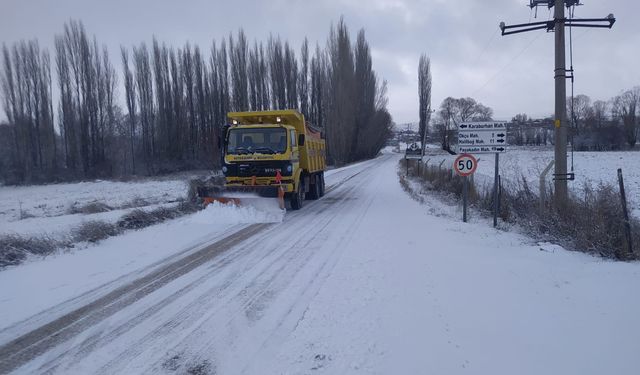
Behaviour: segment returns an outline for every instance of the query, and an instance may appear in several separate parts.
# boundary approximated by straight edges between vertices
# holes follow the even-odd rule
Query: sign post
[[[506,123],[502,122],[469,122],[465,123],[461,123],[458,128],[458,152],[465,153],[495,153],[495,159],[494,183],[493,200],[493,224],[496,228],[499,208],[499,197],[498,193],[499,185],[499,154],[507,151],[507,134]]]
[[[467,223],[468,190],[468,176],[472,175],[476,171],[478,162],[474,156],[470,154],[461,154],[455,159],[454,164],[454,169],[457,174],[463,177],[463,222]]]
[[[407,148],[405,152],[406,170],[406,175],[408,175],[409,169],[409,159],[422,159],[422,149],[414,142],[408,147]]]
[[[493,198],[494,196],[493,219],[493,224],[494,228],[497,227],[497,220],[499,208],[499,196],[498,192],[499,186],[499,153],[495,153],[495,160],[494,183],[494,191]]]

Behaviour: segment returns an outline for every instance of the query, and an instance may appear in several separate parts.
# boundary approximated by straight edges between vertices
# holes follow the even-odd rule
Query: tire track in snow
[[[169,324],[170,328],[183,333],[180,340],[181,344],[194,341],[194,336],[198,336],[199,327],[209,321],[225,317],[222,322],[216,322],[217,325],[226,326],[238,316],[244,316],[251,321],[251,315],[260,313],[253,308],[257,306],[263,306],[276,295],[272,291],[276,282],[282,279],[284,275],[298,270],[314,256],[314,252],[310,245],[316,241],[319,229],[328,226],[334,219],[336,213],[327,212],[322,218],[314,217],[314,225],[309,225],[303,220],[288,218],[288,226],[293,224],[297,227],[288,229],[294,232],[298,232],[301,239],[286,247],[279,249],[264,249],[264,256],[253,262],[250,267],[242,269],[235,274],[248,274],[253,267],[257,269],[252,273],[256,275],[247,285],[243,284],[229,296],[219,296],[214,293],[216,288],[210,289],[203,293],[201,297],[214,295],[213,297],[202,299],[198,297],[179,314],[171,319],[178,324]],[[111,373],[117,371],[113,366],[121,366],[145,351],[150,352],[167,350],[161,344],[156,348],[148,348],[148,344],[155,338],[169,334],[171,330],[166,326],[161,326],[154,332],[150,333],[133,345],[131,350],[123,353],[106,365],[101,368],[101,373]],[[352,199],[351,193],[356,187],[350,187],[344,191],[339,191],[340,195],[335,197],[336,201],[329,204],[340,206],[346,201]],[[303,217],[305,212],[316,213],[310,209],[325,206],[326,202],[321,200],[307,205],[307,211],[299,211]],[[272,236],[271,234],[263,233],[256,237]],[[260,237],[255,242],[265,242]],[[272,231],[278,231],[278,227],[274,227]],[[219,303],[215,303],[214,299],[219,299]],[[260,317],[253,316],[254,321]],[[193,320],[199,321],[193,325]],[[248,244],[244,247],[253,247]],[[286,237],[285,233],[280,237]],[[155,366],[160,367],[161,363]]]
[[[4,373],[12,371],[51,348],[73,337],[84,330],[95,325],[112,314],[133,303],[151,292],[160,288],[176,278],[185,274],[224,251],[249,238],[271,224],[253,224],[239,231],[233,236],[225,238],[197,252],[170,264],[129,284],[123,286],[115,290],[93,302],[77,309],[0,347],[0,372]]]
[[[53,348],[58,349],[60,345],[117,313],[123,310],[182,276],[210,261],[214,258],[241,243],[252,239],[254,243],[260,240],[252,238],[274,224],[254,224],[178,260],[164,265],[153,264],[145,269],[159,267],[146,275],[114,290],[99,298],[7,343],[0,347],[0,372],[12,371]],[[92,350],[116,339],[140,323],[162,310],[178,296],[194,289],[199,283],[225,266],[242,257],[250,248],[246,245],[240,247],[235,256],[220,264],[210,267],[208,272],[195,281],[164,299],[154,304],[143,312],[126,323],[119,326],[113,332],[103,335],[103,331],[89,332],[88,337],[66,349],[56,357],[48,361],[39,369],[56,371],[60,369],[61,360],[68,355],[72,355],[79,360],[90,354]],[[278,276],[318,236],[318,227],[308,226],[308,232],[316,232],[315,236],[303,243],[297,242],[282,251],[281,256],[273,260],[270,266],[279,265],[275,270],[271,269],[272,277],[266,280],[256,278],[254,284],[250,285],[233,298],[245,297],[244,303],[240,303],[240,311],[249,309],[263,299],[272,284],[278,280]],[[326,206],[342,206],[345,200],[350,199],[348,194],[357,187],[352,186],[339,196],[305,205],[309,207],[319,205],[315,214],[315,221],[321,215],[326,215],[326,226],[333,220],[332,213]],[[327,193],[332,193],[367,170],[369,166],[384,158],[363,163],[361,167],[354,169],[348,177],[328,186]],[[237,280],[232,278],[206,291],[199,297],[208,297],[225,290]],[[156,332],[157,335],[176,328],[175,324],[195,315],[185,310],[182,316],[178,315],[174,321],[167,322],[163,331]],[[311,214],[309,209],[287,214],[288,226],[300,215]],[[205,306],[215,298],[197,299],[190,306]],[[298,259],[303,266],[309,258]],[[258,261],[248,266],[250,268],[262,264]],[[290,253],[296,245],[299,251]],[[94,293],[100,287],[82,295]],[[192,248],[179,253],[188,253]]]

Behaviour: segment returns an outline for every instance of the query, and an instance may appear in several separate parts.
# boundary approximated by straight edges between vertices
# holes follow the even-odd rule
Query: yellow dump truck
[[[302,208],[304,199],[317,199],[323,196],[325,191],[324,174],[326,167],[325,142],[320,131],[306,123],[303,115],[295,110],[278,110],[274,111],[234,112],[228,113],[229,124],[225,127],[223,144],[224,148],[224,159],[222,169],[225,176],[225,184],[223,189],[204,189],[205,201],[232,201],[242,204],[244,199],[233,195],[239,192],[245,192],[264,197],[276,198],[280,208],[285,208],[285,198],[290,204],[291,209],[296,210]]]

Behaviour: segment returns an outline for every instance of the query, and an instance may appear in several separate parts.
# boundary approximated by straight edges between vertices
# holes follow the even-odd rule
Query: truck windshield
[[[236,128],[229,131],[229,135],[227,149],[227,154],[250,154],[257,153],[268,154],[285,153],[287,146],[287,138],[285,128]]]

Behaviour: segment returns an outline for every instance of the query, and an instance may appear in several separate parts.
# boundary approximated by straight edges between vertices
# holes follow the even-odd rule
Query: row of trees
[[[598,149],[614,147],[620,147],[624,142],[630,147],[634,147],[638,141],[640,110],[640,85],[631,89],[625,90],[607,101],[601,100],[592,101],[588,95],[578,95],[567,100],[567,113],[569,118],[573,118],[573,127],[576,144],[581,148],[590,149]]]
[[[3,150],[11,150],[11,161],[28,175],[37,170],[45,170],[52,174],[57,164],[56,134],[54,128],[54,118],[52,100],[52,84],[50,66],[50,57],[47,51],[42,51],[36,41],[17,43],[10,49],[3,45],[3,60],[4,70],[2,78],[3,105],[7,119],[13,127],[12,131],[2,131],[6,138],[11,140]],[[4,159],[0,166],[6,171],[9,163]]]
[[[632,148],[636,145],[640,131],[640,85],[624,91],[607,101],[601,100],[592,101],[590,97],[582,94],[571,98],[567,98],[567,115],[571,122],[570,140],[576,150],[619,150],[626,146]],[[521,145],[538,145],[553,141],[553,116],[540,120],[535,120],[524,114],[518,114],[512,118],[510,129],[514,144]]]
[[[70,21],[55,39],[56,88],[51,75],[52,63],[48,51],[40,49],[37,41],[21,42],[9,47],[3,45],[2,98],[8,124],[0,125],[0,132],[13,135],[8,148],[0,152],[0,166],[5,180],[15,183],[114,176],[128,174],[155,174],[184,169],[217,166],[220,161],[220,132],[228,111],[280,109],[297,109],[326,134],[329,163],[342,164],[375,156],[390,136],[392,121],[387,109],[386,82],[380,81],[372,67],[371,53],[364,31],[360,29],[354,44],[342,18],[331,30],[325,49],[316,44],[313,54],[306,39],[298,53],[285,41],[271,36],[265,43],[257,41],[250,43],[243,31],[214,42],[207,53],[188,43],[181,48],[174,48],[154,39],[151,45],[142,43],[131,48],[121,47],[122,74],[118,75],[106,48],[89,36],[81,22]],[[52,92],[57,89],[59,100],[54,104]]]

